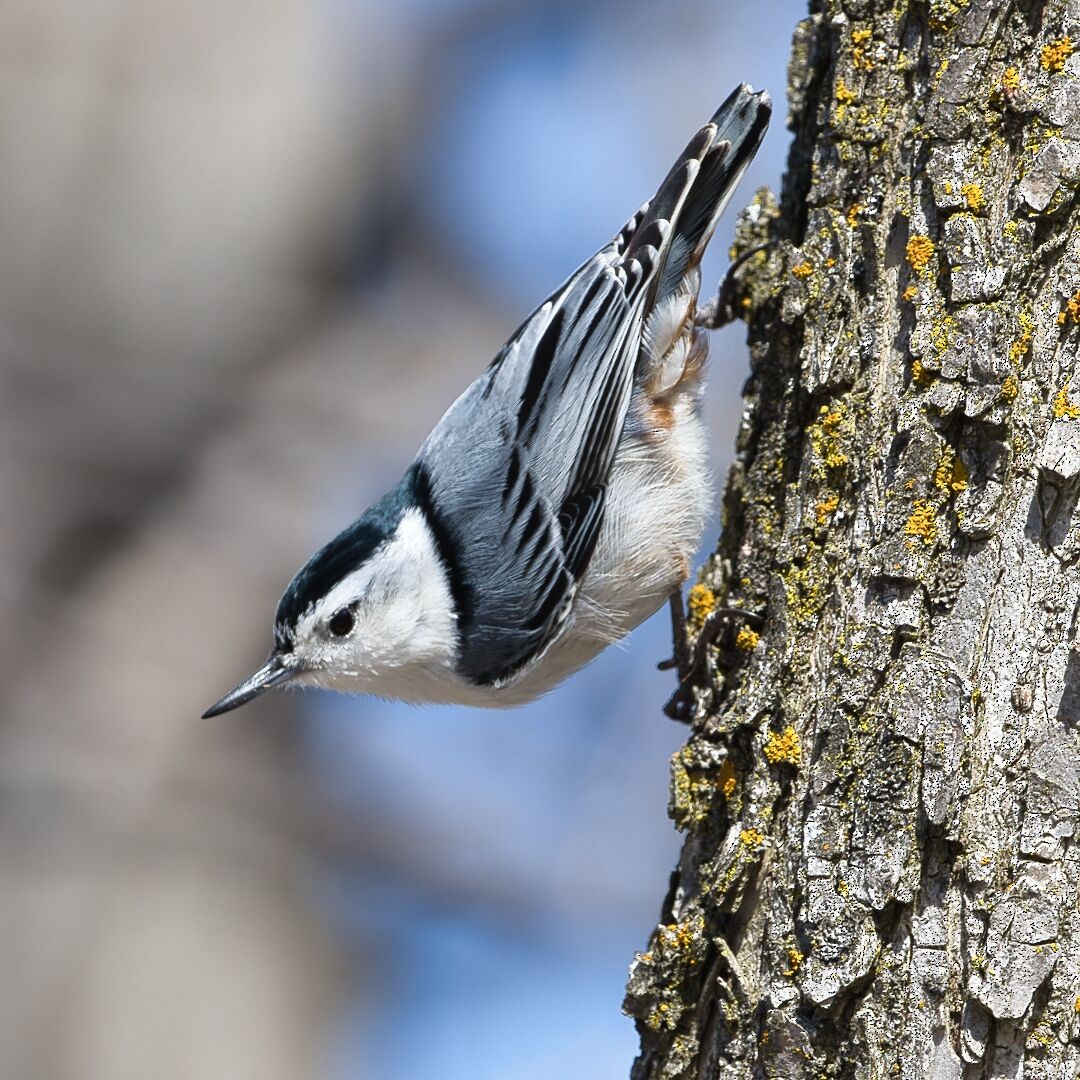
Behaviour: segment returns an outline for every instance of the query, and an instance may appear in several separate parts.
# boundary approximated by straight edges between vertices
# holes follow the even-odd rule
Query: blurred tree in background
[[[699,614],[718,602],[765,615],[764,631],[734,627],[683,700],[693,731],[674,759],[670,812],[687,837],[651,947],[634,962],[627,1001],[643,1040],[635,1078],[870,1077],[1056,1080],[1080,1076],[1080,641],[1080,52],[1080,5],[1074,0],[1004,3],[988,0],[819,0],[796,31],[788,86],[793,143],[780,204],[762,193],[742,219],[738,247],[774,240],[743,276],[753,364],[746,415],[724,503],[725,531],[695,596]]]
[[[544,701],[510,714],[423,709],[313,694],[270,699],[224,724],[197,720],[209,700],[265,653],[275,600],[297,565],[393,481],[444,408],[481,371],[525,312],[627,219],[735,81],[781,87],[786,37],[765,32],[780,10],[793,25],[804,0],[777,0],[762,12],[728,0],[671,0],[660,19],[649,0],[257,0],[6,0],[0,6],[0,894],[0,1076],[17,1080],[298,1080],[519,1080],[624,1073],[637,1039],[617,1007],[629,955],[655,917],[655,880],[674,860],[678,839],[665,817],[666,761],[682,734],[658,713],[671,680],[652,666],[669,641],[663,615]],[[708,415],[721,456],[732,443],[746,359],[740,333],[718,335]],[[784,145],[781,131],[767,141],[747,183],[776,182]],[[732,224],[725,221],[706,273],[719,277]]]

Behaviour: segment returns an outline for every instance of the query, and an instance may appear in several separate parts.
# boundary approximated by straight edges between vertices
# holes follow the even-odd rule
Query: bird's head
[[[276,686],[314,686],[340,690],[380,693],[388,692],[384,681],[392,674],[405,675],[417,667],[451,667],[456,651],[456,614],[445,570],[425,514],[416,500],[416,470],[410,470],[401,484],[313,556],[293,578],[279,602],[274,622],[274,647],[265,665],[205,712],[204,718],[228,712]]]

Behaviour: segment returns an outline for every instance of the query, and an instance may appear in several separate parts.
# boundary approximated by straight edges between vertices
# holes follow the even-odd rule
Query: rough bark
[[[670,813],[687,838],[650,947],[633,961],[626,1003],[643,1040],[634,1078],[809,1077],[1062,1080],[1080,1076],[1080,735],[1080,293],[1080,51],[1080,0],[1023,3],[1004,0],[822,0],[796,30],[789,88],[794,139],[781,203],[761,192],[741,218],[736,248],[777,241],[748,262],[741,284],[752,358],[746,413],[723,505],[724,534],[691,599],[697,622],[717,603],[765,616],[762,630],[733,626],[720,638],[685,701],[692,732],[674,761]]]

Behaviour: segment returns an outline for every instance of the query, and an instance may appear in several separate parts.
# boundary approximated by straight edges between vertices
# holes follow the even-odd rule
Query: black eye
[[[330,633],[336,637],[345,637],[351,632],[354,626],[354,616],[352,610],[347,607],[341,609],[335,613],[329,621],[328,626]]]

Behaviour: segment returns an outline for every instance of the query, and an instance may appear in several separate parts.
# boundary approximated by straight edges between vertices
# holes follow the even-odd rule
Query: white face
[[[412,508],[404,514],[394,535],[361,567],[336,584],[326,596],[301,617],[295,629],[293,656],[305,670],[298,683],[342,690],[387,693],[388,684],[408,675],[408,669],[451,669],[456,656],[457,629],[451,593],[432,538],[420,511]]]

